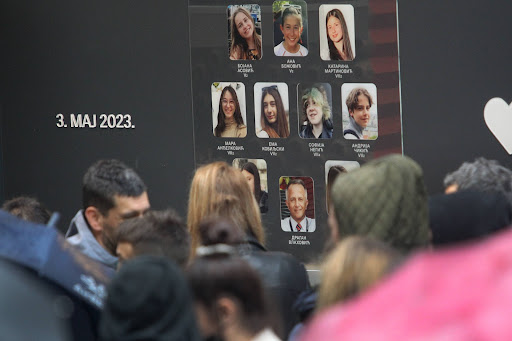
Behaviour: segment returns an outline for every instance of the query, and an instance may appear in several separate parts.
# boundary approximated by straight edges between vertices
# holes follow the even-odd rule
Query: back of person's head
[[[384,243],[369,237],[352,236],[344,239],[329,253],[322,267],[322,276],[317,305],[317,310],[321,310],[351,298],[357,295],[377,282],[397,266],[402,258],[401,254]]]
[[[100,340],[196,340],[200,340],[193,310],[193,301],[185,280],[179,268],[167,259],[161,257],[147,256],[142,256],[131,260],[124,265],[113,279],[108,289],[108,294],[102,314],[99,328]]]
[[[466,189],[484,192],[502,192],[512,206],[512,171],[501,165],[495,160],[488,160],[482,157],[478,157],[472,162],[465,162],[455,171],[446,175],[444,179],[444,184],[445,188],[455,185],[456,190]]]
[[[100,160],[93,164],[86,172],[83,178],[83,185],[82,189],[83,195],[83,209],[91,206],[96,207],[104,216],[111,208],[115,206],[114,196],[138,197],[146,191],[146,186],[137,173],[119,160],[111,159],[109,160]]]
[[[29,221],[40,224],[46,225],[50,219],[50,213],[43,204],[36,199],[31,197],[21,196],[7,201],[2,205],[2,209],[21,219]]]
[[[199,224],[206,218],[214,215],[227,217],[240,229],[247,235],[255,237],[260,243],[264,243],[265,236],[261,221],[260,210],[247,181],[239,170],[232,167],[224,162],[216,162],[200,167],[196,172],[192,181],[189,196],[187,224],[191,235],[191,254],[194,254],[196,249],[199,244]]]
[[[126,243],[130,244],[133,252],[133,257],[144,255],[164,256],[176,262],[179,266],[184,267],[188,259],[190,250],[190,236],[187,227],[178,214],[172,208],[164,211],[150,211],[141,217],[126,220],[119,225],[116,236],[117,244],[122,243]],[[120,262],[124,261],[120,255]]]
[[[507,227],[512,223],[512,208],[504,194],[497,192],[483,192],[472,190],[461,190],[451,194],[441,194],[435,195],[429,198],[429,219],[432,232],[432,242],[434,246],[446,245],[478,238],[481,238]]]
[[[235,247],[225,244],[231,241],[235,243],[240,236],[235,229],[230,227],[229,221],[219,220],[211,226],[215,229],[216,233],[207,233],[210,239],[207,241],[208,245],[199,247],[197,251],[198,255],[187,269],[187,278],[196,302],[197,309],[201,309],[209,321],[211,332],[203,330],[203,338],[215,336],[222,339],[229,328],[235,327],[250,335],[256,334],[271,324],[267,317],[268,311],[262,282],[257,272],[244,260],[238,254]],[[214,335],[206,335],[213,332]],[[206,232],[204,228],[201,232]]]
[[[245,233],[235,226],[235,225],[229,218],[216,216],[211,216],[202,221],[199,227],[199,236],[201,245],[206,246],[222,243],[228,245],[238,245],[246,242],[246,238]]]
[[[337,235],[339,239],[352,235],[370,236],[389,244],[398,250],[408,252],[416,248],[429,246],[431,235],[428,223],[428,212],[427,195],[420,166],[410,158],[399,155],[389,155],[372,161],[355,170],[337,178],[331,192],[331,202],[335,218],[337,225]]]

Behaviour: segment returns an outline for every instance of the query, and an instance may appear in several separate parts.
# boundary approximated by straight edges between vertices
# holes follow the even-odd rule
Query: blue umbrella
[[[4,211],[0,211],[0,256],[13,262],[35,271],[43,279],[62,288],[69,294],[81,299],[93,307],[101,310],[107,292],[106,286],[114,274],[113,270],[94,260],[84,255],[67,242],[63,236],[54,227],[34,224],[17,218]]]

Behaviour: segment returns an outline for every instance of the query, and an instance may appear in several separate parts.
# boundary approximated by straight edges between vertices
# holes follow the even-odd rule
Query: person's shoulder
[[[260,130],[257,134],[257,137],[262,138],[269,138],[269,137],[268,133],[264,130]]]
[[[313,218],[306,217],[306,218],[308,221],[308,232],[314,232],[316,230],[316,226],[315,219]]]
[[[239,125],[238,128],[237,137],[242,137],[240,138],[246,137],[247,133],[247,126],[242,124],[243,125]]]
[[[238,45],[234,45],[230,52],[230,59],[233,60],[237,60],[242,59],[241,54],[242,56],[242,50],[240,46]]]
[[[302,45],[300,45],[300,51],[303,56],[307,56],[308,54],[308,49]]]
[[[331,60],[330,56],[329,49],[322,49],[320,53],[321,59],[324,60]]]
[[[281,226],[282,230],[286,232],[290,232],[289,224],[290,218],[291,217],[287,217],[281,220]]]
[[[353,140],[357,140],[359,138],[356,135],[349,131],[344,131],[344,138],[347,139]]]
[[[281,55],[283,48],[284,50],[283,43],[284,42],[280,42],[279,44],[274,47],[274,51],[275,55]]]

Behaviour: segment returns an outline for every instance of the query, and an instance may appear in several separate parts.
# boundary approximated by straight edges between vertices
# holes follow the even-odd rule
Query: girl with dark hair
[[[268,192],[261,190],[259,171],[256,165],[251,162],[247,162],[241,169],[242,173],[249,183],[256,200],[259,204],[260,212],[265,214],[268,210]]]
[[[219,103],[219,107],[217,119],[218,122],[213,134],[217,137],[244,138],[247,134],[247,128],[244,123],[237,95],[235,89],[230,85],[225,87],[222,91]]]
[[[281,96],[276,85],[262,88],[261,105],[261,129],[257,134],[258,137],[263,138],[285,138],[289,136],[289,130],[288,119],[286,114]]]
[[[296,8],[289,5],[284,5],[286,6],[282,12],[280,29],[281,29],[283,36],[283,41],[274,47],[274,52],[276,56],[307,56],[308,52],[307,48],[299,43],[302,42],[301,37],[303,30],[303,20],[301,15]]]
[[[256,60],[261,59],[262,53],[261,47],[262,43],[261,36],[256,32],[254,20],[249,12],[244,7],[238,7],[233,12],[230,19],[231,42],[230,53],[230,59],[235,60]]]
[[[270,326],[275,323],[275,319],[270,316],[262,282],[257,272],[243,259],[238,254],[236,245],[244,242],[244,236],[229,220],[211,218],[204,221],[199,227],[202,245],[197,251],[197,256],[187,270],[187,277],[195,299],[195,306],[199,322],[201,333],[204,339],[221,339],[226,341],[257,340],[280,341]]]
[[[322,60],[337,60],[350,61],[354,59],[354,55],[353,53],[347,26],[346,22],[342,13],[339,9],[333,9],[326,14],[326,30],[328,46],[329,50],[322,53]]]

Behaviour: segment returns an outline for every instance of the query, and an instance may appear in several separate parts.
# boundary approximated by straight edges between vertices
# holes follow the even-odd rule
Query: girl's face
[[[277,109],[276,102],[273,96],[269,94],[266,94],[263,100],[263,107],[265,116],[270,125],[277,121]]]
[[[235,25],[241,37],[245,39],[250,39],[248,38],[252,37],[254,31],[254,27],[252,19],[247,17],[244,13],[240,12],[238,13],[237,13],[234,19]]]
[[[309,98],[306,103],[306,112],[308,120],[312,125],[317,125],[322,123],[322,118],[323,114],[322,111],[322,107],[311,98]]]
[[[340,20],[334,16],[330,16],[328,20],[326,25],[328,33],[329,38],[335,43],[340,41],[343,39],[343,35],[342,26]]]
[[[223,112],[226,119],[231,119],[234,115],[235,110],[236,108],[236,104],[233,97],[229,91],[226,91],[223,96],[221,100]]]
[[[254,185],[254,175],[253,175],[249,172],[245,170],[242,170],[242,173],[244,177],[245,177],[249,184],[253,194],[254,194],[255,190]]]
[[[296,47],[299,42],[302,32],[303,28],[301,25],[300,20],[296,17],[292,15],[288,15],[285,19],[283,25],[280,26],[282,32],[284,37],[284,42],[287,47],[292,48]]]

